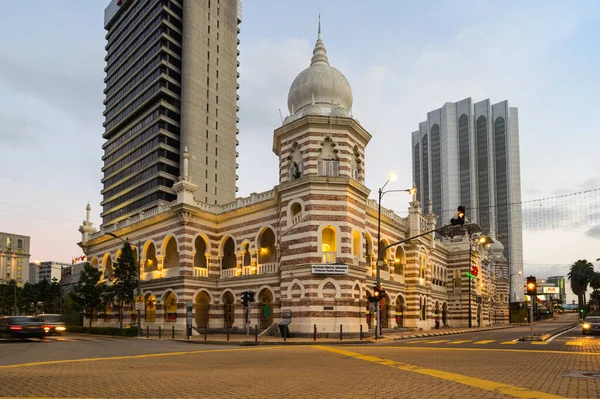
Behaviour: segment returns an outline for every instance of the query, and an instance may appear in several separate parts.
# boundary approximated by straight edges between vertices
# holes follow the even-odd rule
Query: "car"
[[[58,314],[41,314],[36,317],[40,318],[43,324],[43,329],[47,335],[58,334],[63,334],[66,330],[65,324],[62,315]]]
[[[595,333],[600,333],[600,316],[589,316],[584,319],[584,320],[582,324],[582,335],[594,334]]]
[[[42,321],[40,318],[28,316],[7,316],[0,319],[0,338],[11,339],[16,339],[37,338],[42,339],[46,336],[42,325]]]

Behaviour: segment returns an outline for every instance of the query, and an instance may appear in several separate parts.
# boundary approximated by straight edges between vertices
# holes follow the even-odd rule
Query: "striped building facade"
[[[140,314],[143,328],[186,328],[186,304],[193,304],[193,326],[200,330],[229,328],[243,331],[248,321],[241,300],[242,293],[249,290],[255,292],[255,302],[250,305],[249,323],[266,332],[281,321],[283,313],[291,314],[290,333],[299,335],[312,333],[315,326],[321,333],[352,332],[374,328],[374,305],[367,299],[372,295],[376,272],[378,211],[377,202],[368,198],[371,191],[364,185],[365,150],[372,136],[351,116],[352,92],[344,76],[329,64],[319,29],[319,36],[310,65],[293,82],[288,99],[290,114],[274,132],[273,151],[279,158],[279,184],[271,190],[224,204],[208,204],[194,198],[197,189],[188,164],[190,156],[184,148],[182,174],[173,186],[177,199],[168,204],[139,214],[98,231],[93,228],[88,215],[81,229],[82,237],[80,244],[91,263],[103,271],[104,279],[109,285],[122,242],[106,234],[111,233],[128,240],[141,252],[141,283],[145,304]],[[470,252],[465,236],[439,239],[430,234],[388,249],[383,255],[381,279],[387,295],[381,303],[383,328],[430,329],[436,325],[457,327],[468,325],[469,280],[471,285],[471,312],[474,326],[506,322],[508,313],[507,266],[501,252],[474,246]],[[381,210],[381,243],[387,245],[434,229],[438,220],[429,203],[424,210],[415,194],[409,208],[409,216],[402,218],[386,208]],[[98,314],[98,325],[116,325],[116,311],[109,308]],[[465,276],[473,264],[479,267],[479,278],[471,281]],[[130,309],[125,317],[135,319],[138,313]]]

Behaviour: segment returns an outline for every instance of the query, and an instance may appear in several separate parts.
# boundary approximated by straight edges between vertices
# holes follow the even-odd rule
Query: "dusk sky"
[[[321,13],[323,37],[331,65],[343,72],[352,86],[354,98],[353,114],[373,136],[366,153],[366,183],[374,195],[392,169],[399,173],[393,188],[404,189],[412,186],[410,135],[434,108],[469,97],[478,102],[488,98],[494,103],[506,100],[519,110],[522,198],[528,200],[600,188],[600,120],[596,116],[600,107],[600,51],[600,1],[495,1],[473,0],[429,1],[379,1],[368,7],[359,0],[307,0],[299,3],[285,0],[244,0],[240,39],[239,197],[271,189],[277,182],[277,159],[272,150],[272,131],[281,125],[280,114],[287,115],[287,94],[294,77],[309,65],[317,31],[317,15]],[[76,244],[82,237],[77,230],[85,215],[85,203],[91,202],[94,226],[100,225],[104,45],[103,15],[108,0],[26,0],[2,2],[0,41],[0,231],[31,236],[31,260],[69,261],[83,252]],[[585,258],[593,262],[600,257],[600,219],[596,217],[562,228],[524,230],[524,271],[552,269]],[[398,193],[385,196],[384,207],[406,212],[409,195]]]

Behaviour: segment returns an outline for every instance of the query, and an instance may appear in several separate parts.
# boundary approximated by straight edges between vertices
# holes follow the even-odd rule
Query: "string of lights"
[[[466,207],[467,218],[476,219],[477,215],[487,210],[490,216],[496,215],[499,209],[508,208],[508,212],[515,216],[516,220],[521,220],[523,228],[529,230],[543,230],[587,226],[600,224],[600,188],[596,188],[577,192],[530,200],[479,207]],[[437,212],[440,220],[448,220],[455,215],[456,209],[446,209]],[[406,216],[408,212],[397,212],[400,216]]]

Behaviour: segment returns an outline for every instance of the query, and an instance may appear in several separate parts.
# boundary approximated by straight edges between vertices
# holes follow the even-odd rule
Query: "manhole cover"
[[[581,378],[596,378],[600,379],[600,372],[596,371],[590,371],[572,370],[568,370],[563,373],[562,377]]]

